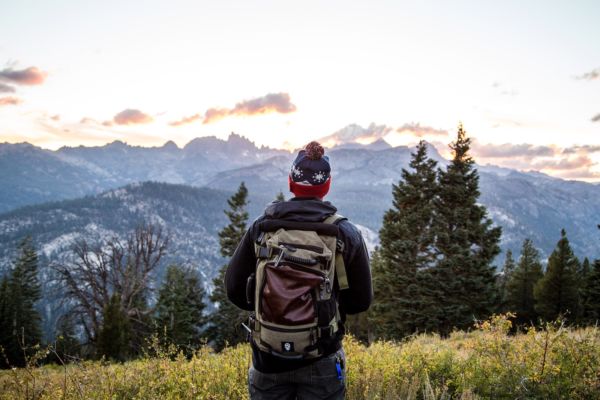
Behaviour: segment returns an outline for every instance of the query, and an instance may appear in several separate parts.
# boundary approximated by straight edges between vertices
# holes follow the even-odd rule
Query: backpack
[[[341,321],[337,298],[333,289],[333,281],[337,277],[339,289],[343,290],[348,288],[346,273],[342,255],[344,250],[342,241],[338,239],[338,224],[344,217],[334,214],[320,223],[277,220],[264,220],[259,223],[259,235],[255,244],[257,262],[256,271],[248,280],[246,292],[248,302],[254,305],[254,311],[249,320],[249,336],[260,350],[282,358],[291,359],[308,359],[323,356],[325,343],[331,343],[341,326]]]

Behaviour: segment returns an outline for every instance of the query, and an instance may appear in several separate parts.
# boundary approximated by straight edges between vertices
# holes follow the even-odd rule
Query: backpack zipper
[[[288,247],[288,248],[301,249],[309,250],[319,254],[322,254],[324,250],[322,247],[315,246],[311,245],[299,244],[283,242],[279,242],[279,244]]]

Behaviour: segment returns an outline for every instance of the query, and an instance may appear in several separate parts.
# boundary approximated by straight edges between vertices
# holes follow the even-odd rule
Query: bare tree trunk
[[[95,343],[102,326],[102,313],[114,293],[119,294],[121,298],[121,305],[127,316],[134,321],[141,322],[142,318],[148,314],[144,296],[152,290],[151,280],[155,271],[166,252],[169,242],[169,236],[165,234],[160,226],[149,224],[141,224],[124,240],[114,237],[93,246],[82,240],[75,241],[72,248],[73,257],[70,262],[51,265],[57,276],[58,283],[64,287],[65,300],[73,304],[72,312],[83,324],[83,328],[90,343]]]

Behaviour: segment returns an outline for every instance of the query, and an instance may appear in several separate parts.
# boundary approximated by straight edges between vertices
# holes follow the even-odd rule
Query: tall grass
[[[525,334],[509,335],[510,321],[501,315],[483,323],[471,332],[455,332],[446,340],[434,335],[420,335],[401,342],[377,342],[367,347],[350,337],[344,343],[348,360],[347,399],[600,399],[600,330],[596,328],[571,330],[558,323],[548,325],[543,329],[530,329]],[[156,347],[154,352],[139,360],[120,364],[89,362],[59,366],[30,367],[0,372],[0,399],[247,399],[246,378],[251,356],[248,345],[240,345],[215,355],[207,346],[188,359],[172,350]]]

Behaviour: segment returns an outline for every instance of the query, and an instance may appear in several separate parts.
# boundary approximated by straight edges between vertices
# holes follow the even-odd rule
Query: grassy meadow
[[[367,347],[350,337],[345,340],[347,359],[347,399],[600,399],[600,328],[571,329],[555,324],[514,335],[508,334],[512,323],[503,317],[495,317],[470,332],[454,332],[447,340],[431,335],[420,335],[401,342],[377,342]],[[120,364],[108,363],[99,361],[8,370],[0,372],[0,399],[248,399],[246,378],[252,352],[247,345],[240,345],[216,354],[207,347],[200,350],[190,360],[169,350],[156,349],[143,359]]]

